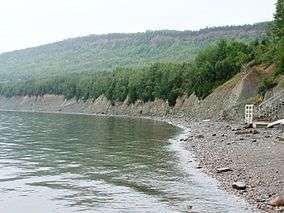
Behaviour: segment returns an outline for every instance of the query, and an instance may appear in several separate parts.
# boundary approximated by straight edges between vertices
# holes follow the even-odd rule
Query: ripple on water
[[[239,201],[218,189],[215,181],[194,168],[194,163],[188,164],[188,160],[193,157],[175,139],[169,140],[182,131],[168,124],[148,120],[123,118],[65,115],[14,113],[0,113],[0,191],[0,212],[10,213],[41,212],[144,212],[185,212],[188,205],[193,205],[195,210],[199,212],[250,212],[243,201]]]

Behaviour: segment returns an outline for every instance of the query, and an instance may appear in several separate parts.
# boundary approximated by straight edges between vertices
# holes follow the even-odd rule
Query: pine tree
[[[278,0],[276,4],[276,12],[274,16],[275,20],[274,21],[274,33],[277,38],[280,39],[284,37],[284,0]]]

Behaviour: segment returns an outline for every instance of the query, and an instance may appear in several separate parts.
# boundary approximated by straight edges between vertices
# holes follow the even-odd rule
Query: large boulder
[[[233,188],[239,190],[245,190],[246,188],[246,184],[243,182],[234,182],[232,185]]]
[[[284,205],[284,196],[278,196],[274,198],[270,201],[270,205],[276,207],[283,207]]]

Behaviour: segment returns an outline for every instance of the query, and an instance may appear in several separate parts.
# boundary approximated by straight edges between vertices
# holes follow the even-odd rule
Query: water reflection
[[[200,211],[208,212],[208,208],[215,212],[231,212],[244,207],[231,201],[227,202],[223,193],[216,197],[216,191],[194,179],[194,174],[186,173],[180,166],[180,159],[175,150],[168,148],[172,146],[168,139],[182,131],[170,125],[149,120],[122,118],[67,115],[17,113],[2,112],[0,116],[0,189],[0,212],[75,212],[79,211],[86,212],[135,212],[139,211],[164,212],[185,211],[188,203],[194,203]],[[202,198],[204,191],[208,194],[206,198]]]

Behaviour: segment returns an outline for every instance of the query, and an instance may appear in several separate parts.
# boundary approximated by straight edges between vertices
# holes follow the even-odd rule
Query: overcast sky
[[[194,30],[206,27],[214,26],[233,25],[249,24],[257,22],[272,20],[275,7],[276,0],[0,0],[0,52],[8,51],[30,47],[65,39],[68,38],[93,34],[100,34],[116,32],[139,32],[147,30],[173,29],[178,30]]]

